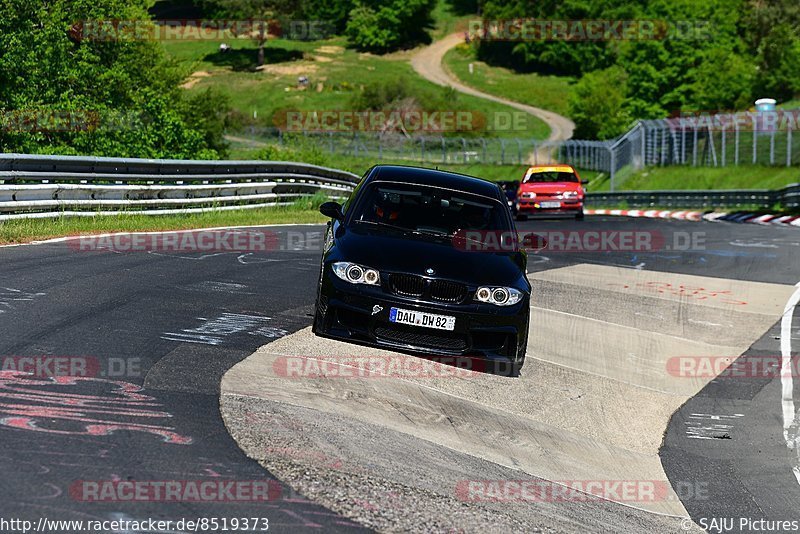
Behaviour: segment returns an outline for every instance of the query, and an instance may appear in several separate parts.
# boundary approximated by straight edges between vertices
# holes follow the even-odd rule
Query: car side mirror
[[[590,180],[580,180],[580,184],[582,185],[586,185],[590,183]]]
[[[529,251],[537,252],[544,249],[548,246],[548,241],[544,237],[537,234],[532,233],[528,233],[523,236],[522,243],[522,249]]]
[[[338,220],[340,220],[343,218],[343,214],[341,210],[341,206],[338,202],[330,201],[322,204],[319,209],[320,213],[321,213],[327,217]]]

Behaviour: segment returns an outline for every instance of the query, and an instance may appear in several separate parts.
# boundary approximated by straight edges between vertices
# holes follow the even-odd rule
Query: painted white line
[[[762,242],[763,241],[758,241],[748,242],[740,240],[730,241],[730,245],[734,246],[743,247],[766,248],[780,248],[779,246],[774,244]]]
[[[793,471],[796,476],[800,473],[800,454],[797,449],[798,445],[798,428],[795,422],[796,413],[793,397],[793,383],[791,359],[791,330],[794,311],[800,301],[800,282],[797,283],[796,289],[785,306],[781,322],[781,382],[782,396],[781,400],[783,419],[784,438],[788,448],[794,450],[797,455],[796,459],[799,463],[793,467]],[[799,485],[800,477],[797,477]]]
[[[695,320],[690,318],[687,322],[706,326],[724,326],[723,324],[710,322],[711,321]],[[726,326],[733,327],[730,324]]]

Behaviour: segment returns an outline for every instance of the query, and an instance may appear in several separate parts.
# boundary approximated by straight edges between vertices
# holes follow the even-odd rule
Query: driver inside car
[[[375,215],[375,222],[395,222],[398,218],[400,213],[399,210],[399,205],[394,203],[384,195],[379,195],[374,204],[373,211]]]

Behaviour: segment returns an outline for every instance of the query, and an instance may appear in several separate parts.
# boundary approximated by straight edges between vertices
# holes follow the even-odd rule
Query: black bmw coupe
[[[467,356],[505,374],[518,376],[526,355],[531,287],[526,276],[527,255],[517,241],[512,217],[502,188],[491,182],[460,174],[412,167],[378,165],[369,170],[344,205],[327,201],[319,210],[331,219],[326,230],[313,329],[316,335],[377,347],[438,356]]]

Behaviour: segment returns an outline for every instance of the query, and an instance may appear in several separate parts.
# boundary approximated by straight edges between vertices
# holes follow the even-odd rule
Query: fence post
[[[685,165],[686,161],[686,152],[685,148],[686,140],[686,127],[683,123],[682,128],[681,144],[680,151],[680,163]]]
[[[694,127],[693,130],[693,140],[692,161],[692,165],[695,166],[697,165],[697,152],[698,136],[698,132],[696,127]]]
[[[713,134],[710,124],[708,130],[708,148],[709,148],[714,167],[717,167],[717,159],[715,146],[713,140]]]
[[[752,163],[756,165],[757,159],[757,142],[758,132],[756,128],[754,126],[753,133],[752,158]]]
[[[775,147],[775,132],[773,131],[770,136],[770,165],[774,165]]]
[[[734,165],[738,166],[739,162],[739,154],[740,134],[740,130],[738,124],[739,123],[735,123],[735,152]]]
[[[421,145],[420,156],[421,154],[420,162],[423,163],[425,162],[425,138],[424,136],[420,138],[421,140]]]
[[[442,157],[442,164],[446,163],[446,144],[444,136],[441,136]]]
[[[505,153],[506,149],[505,144],[505,140],[501,138],[500,140],[501,142],[501,164],[505,164]]]
[[[613,192],[615,191],[615,176],[616,172],[615,165],[615,156],[613,147],[609,147],[610,157],[610,191]]]
[[[791,124],[787,124],[787,150],[786,165],[787,167],[791,166],[791,160],[792,138],[792,129]]]
[[[726,136],[725,125],[723,124],[721,128],[721,158],[723,168],[726,164]]]
[[[641,126],[641,156],[642,168],[646,167],[647,163],[647,149],[646,145],[647,129],[644,123],[640,122]]]

